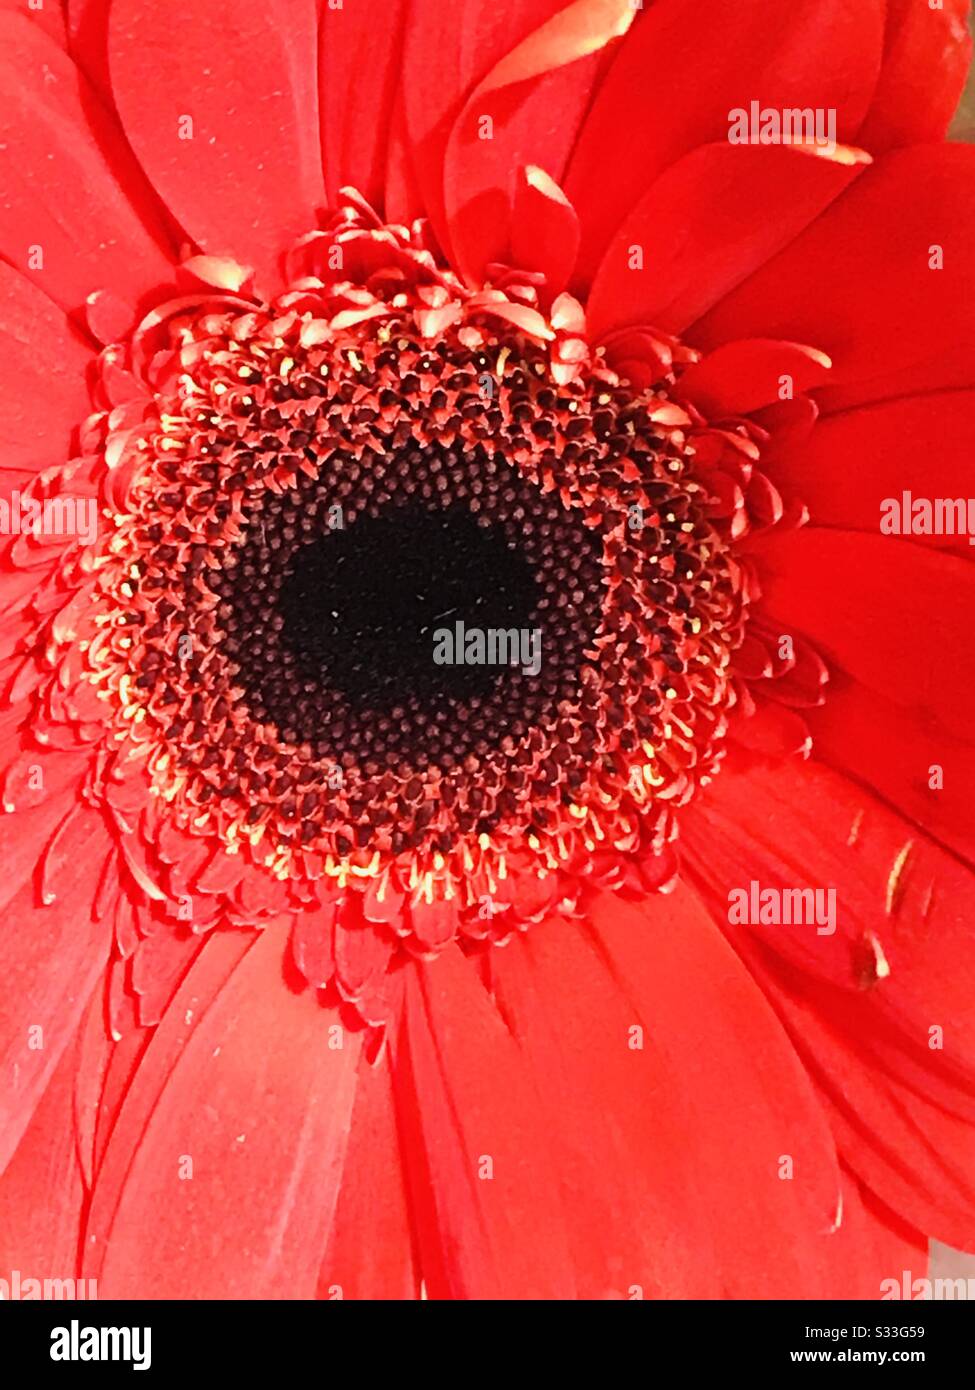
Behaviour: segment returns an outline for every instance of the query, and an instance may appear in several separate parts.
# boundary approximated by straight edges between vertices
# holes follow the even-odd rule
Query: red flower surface
[[[968,67],[967,0],[653,0],[277,0],[273,4],[54,0],[2,5],[2,644],[2,1037],[0,1268],[97,1279],[101,1297],[879,1297],[882,1280],[923,1266],[927,1236],[975,1249],[975,1012],[970,629],[975,572],[968,534],[884,534],[880,509],[904,493],[964,498],[975,436],[972,305],[975,150],[943,142]],[[540,642],[511,669],[435,661],[432,646],[460,624]],[[831,137],[737,143],[728,123],[756,110],[828,116]]]

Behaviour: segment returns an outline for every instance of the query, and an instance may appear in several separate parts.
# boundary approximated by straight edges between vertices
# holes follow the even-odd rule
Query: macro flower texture
[[[0,7],[0,531],[0,903],[0,1271],[94,1280],[102,1299],[869,1299],[927,1265],[929,1238],[975,1251],[975,822],[972,815],[975,556],[965,517],[975,438],[975,148],[945,138],[969,68],[968,0],[213,0],[5,0]]]

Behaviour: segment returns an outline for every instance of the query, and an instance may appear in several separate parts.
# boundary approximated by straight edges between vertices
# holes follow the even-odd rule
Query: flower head
[[[928,1234],[971,1245],[971,1004],[951,976],[964,945],[971,841],[957,787],[967,766],[966,681],[950,636],[972,596],[966,537],[890,538],[875,522],[883,497],[909,487],[958,491],[973,353],[962,293],[972,274],[960,229],[975,197],[971,150],[940,143],[968,63],[961,2],[921,15],[907,4],[707,6],[693,73],[684,54],[703,10],[682,0],[503,3],[286,4],[234,12],[113,0],[54,36],[28,16],[0,17],[20,83],[10,117],[38,175],[64,186],[64,208],[16,191],[0,217],[9,418],[3,561],[5,961],[18,988],[3,1017],[11,1081],[0,1124],[0,1202],[11,1214],[11,1245],[98,1277],[103,1293],[364,1296],[872,1296]],[[57,1240],[32,1244],[38,1153],[71,1173]],[[830,115],[830,139],[780,134],[808,102]],[[945,73],[923,93],[906,78],[935,52]],[[749,83],[759,95],[755,141],[739,148]],[[925,1181],[924,1131],[945,1150],[936,1181]]]

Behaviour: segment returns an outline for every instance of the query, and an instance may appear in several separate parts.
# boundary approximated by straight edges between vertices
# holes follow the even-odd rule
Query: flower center
[[[480,527],[470,513],[454,507],[438,512],[404,506],[361,519],[352,529],[307,545],[296,554],[280,592],[286,665],[370,711],[393,712],[398,706],[429,717],[456,700],[489,693],[502,673],[483,655],[464,665],[464,651],[437,656],[445,632],[452,643],[455,625],[476,631],[525,630],[537,617],[538,585],[527,559],[498,526]]]
[[[214,841],[279,879],[380,887],[473,907],[482,891],[510,871],[558,881],[604,853],[619,862],[658,851],[673,836],[673,812],[715,768],[733,690],[729,655],[740,642],[747,593],[726,538],[712,521],[709,488],[695,477],[690,416],[667,396],[673,372],[652,389],[629,389],[586,344],[580,307],[564,295],[542,314],[535,286],[516,280],[474,294],[436,264],[405,228],[363,227],[361,210],[345,208],[329,231],[312,236],[293,288],[271,305],[245,294],[201,290],[152,313],[125,353],[149,387],[138,413],[120,412],[107,424],[105,502],[116,529],[91,568],[93,628],[83,645],[89,682],[114,713],[119,760],[144,762],[152,790],[183,832]]]
[[[336,458],[299,492],[280,497],[269,494],[225,567],[208,581],[221,600],[222,646],[256,721],[275,723],[285,741],[310,743],[319,757],[340,761],[347,750],[364,759],[369,771],[414,767],[418,758],[448,769],[476,751],[482,756],[506,733],[523,734],[549,717],[559,699],[578,698],[580,668],[600,621],[600,559],[597,540],[574,514],[481,446],[465,451],[432,444],[366,460],[366,467]]]

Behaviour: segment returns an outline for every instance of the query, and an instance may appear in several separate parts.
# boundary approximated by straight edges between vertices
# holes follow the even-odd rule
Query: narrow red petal
[[[60,838],[57,864],[49,878],[50,903],[38,904],[35,884],[27,883],[5,908],[2,938],[2,971],[5,984],[0,1003],[0,1172],[13,1153],[61,1056],[72,1039],[86,1004],[105,966],[111,945],[108,923],[94,919],[93,906],[108,847],[108,835],[100,815],[78,811]]]
[[[970,491],[971,461],[975,453],[975,391],[951,391],[880,402],[821,418],[803,446],[793,448],[779,457],[770,471],[774,482],[795,491],[808,506],[813,524],[878,533],[885,500],[895,500],[900,511],[905,491],[920,499],[966,499]],[[917,533],[909,532],[913,544],[951,550],[972,559],[975,555],[965,528],[954,535],[924,534],[919,523]],[[906,520],[910,526],[911,504],[908,500]]]
[[[408,1157],[400,1151],[388,1054],[384,1054],[374,1066],[362,1067],[352,1115],[348,1156],[332,1229],[319,1278],[318,1297],[324,1299],[413,1299],[419,1296],[419,1274],[415,1267],[410,1217],[403,1166]]]
[[[545,171],[535,166],[527,166],[520,171],[517,181],[512,221],[511,249],[515,264],[530,270],[538,270],[545,274],[548,291],[555,296],[564,288],[572,271],[579,242],[578,217],[559,187]]]
[[[79,1049],[77,1036],[64,1050],[20,1144],[0,1180],[0,1267],[6,1280],[17,1269],[23,1278],[68,1279],[75,1277],[86,1192],[72,1122],[72,1100]]]
[[[782,399],[783,385],[787,386],[789,397],[807,392],[828,379],[830,363],[824,354],[806,346],[769,339],[745,339],[724,345],[687,370],[681,377],[681,393],[713,421],[736,415],[744,415]]]
[[[444,154],[451,131],[469,92],[501,59],[563,6],[563,0],[460,0],[450,7],[437,0],[414,0],[408,9],[403,64],[403,97],[411,150],[410,160],[426,213],[445,253],[450,250],[443,189]]]
[[[473,964],[452,947],[429,967],[421,966],[409,977],[401,1035],[393,1040],[394,1082],[404,1146],[410,1156],[410,1197],[422,1275],[431,1297],[488,1298],[572,1297],[573,1285],[562,1204],[551,1180],[558,1163],[519,1049],[478,978]]]
[[[380,16],[372,6],[359,4],[335,8],[327,5],[322,8],[319,59],[320,112],[327,192],[333,204],[340,188],[351,184],[376,207],[382,207],[390,126],[403,63],[402,48],[405,0],[386,0]]]
[[[341,1181],[362,1038],[343,1029],[335,1013],[322,1007],[313,991],[293,995],[282,980],[287,924],[263,931],[213,997],[208,990],[199,1015],[188,1022],[178,994],[172,1008],[182,1047],[164,1023],[135,1076],[97,1179],[85,1254],[103,1297],[182,1297],[189,1288],[199,1298],[299,1298],[312,1296]],[[189,996],[200,977],[194,965],[179,994]]]
[[[883,1199],[910,1223],[958,1246],[975,1244],[975,993],[970,945],[974,887],[972,872],[856,784],[812,763],[754,769],[743,775],[726,768],[700,804],[686,808],[682,818],[684,867],[774,1003],[831,1102],[832,1119],[844,1157]],[[775,924],[748,910],[745,926],[730,911],[733,890],[749,890],[753,881],[762,889],[835,889],[833,922]]]
[[[86,370],[95,357],[92,350],[78,337],[57,305],[35,284],[0,261],[0,354],[5,365],[0,377],[0,408],[4,422],[4,444],[0,470],[31,474],[69,459],[79,426],[92,407],[86,383]]]
[[[918,717],[934,721],[947,735],[964,740],[971,736],[970,691],[975,683],[975,648],[956,639],[968,629],[975,600],[975,566],[957,556],[893,537],[810,527],[794,534],[769,533],[750,542],[763,584],[762,610],[765,621],[781,634],[801,633],[810,639],[828,663],[838,667]]]
[[[518,169],[526,165],[537,166],[559,182],[587,107],[606,47],[626,32],[637,13],[630,0],[576,0],[551,17],[502,58],[470,94],[450,134],[444,156],[444,193],[450,240],[457,265],[473,284],[482,280],[486,265],[508,259],[512,228],[520,230],[512,214]],[[564,283],[564,275],[554,287],[556,293]],[[559,111],[559,121],[552,121],[552,111]]]
[[[739,1297],[815,1297],[830,1284],[837,1257],[831,1243],[840,1192],[840,1179],[826,1117],[798,1058],[767,1003],[692,891],[683,885],[672,896],[657,896],[637,908],[605,895],[593,910],[593,928],[628,1004],[631,1024],[642,1027],[644,1080],[629,1091],[613,1090],[610,1105],[615,1118],[639,1096],[647,1132],[640,1159],[655,1198],[650,1227],[657,1234],[648,1274],[659,1281],[666,1296]],[[607,1038],[605,1046],[633,1047],[631,1032],[623,1038]],[[767,1260],[770,1243],[779,1254],[773,1264]],[[627,1117],[615,1121],[625,1127],[635,1122]],[[695,1005],[687,1009],[689,988]]]

